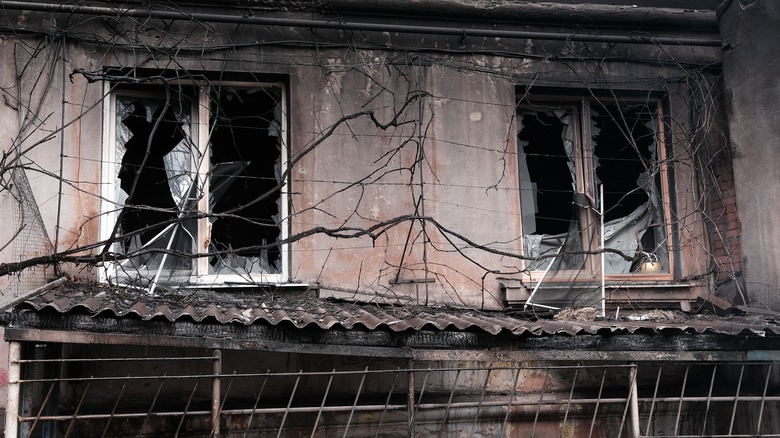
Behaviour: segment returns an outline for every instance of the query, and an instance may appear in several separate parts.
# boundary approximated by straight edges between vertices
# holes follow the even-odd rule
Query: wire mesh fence
[[[500,363],[451,362],[413,363],[382,360],[323,357],[307,361],[309,369],[288,370],[303,363],[284,354],[255,352],[189,351],[185,354],[123,355],[120,349],[111,350],[112,357],[74,357],[52,343],[27,346],[21,360],[15,361],[21,372],[17,387],[21,401],[18,418],[19,436],[103,436],[250,437],[263,436],[416,437],[555,436],[588,437],[653,436],[780,436],[780,379],[775,364],[760,362],[734,363]],[[267,365],[269,355],[277,370],[255,368]]]
[[[8,205],[0,205],[8,210],[11,220],[7,225],[13,231],[13,243],[10,248],[11,256],[14,262],[29,258],[48,255],[53,252],[53,246],[46,229],[30,183],[23,168],[17,167],[13,171],[7,184],[8,190]],[[44,285],[52,271],[51,267],[42,266],[26,270],[6,279],[6,283],[0,283],[0,305],[5,305],[12,302],[22,296],[26,292],[33,290]]]

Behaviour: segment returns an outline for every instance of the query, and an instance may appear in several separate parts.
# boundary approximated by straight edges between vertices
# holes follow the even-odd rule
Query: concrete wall
[[[117,39],[130,47],[76,38],[28,52],[18,47],[38,45],[39,39],[26,35],[0,45],[4,59],[12,59],[17,75],[6,75],[4,87],[21,101],[17,109],[6,105],[4,131],[17,136],[25,152],[21,162],[34,164],[28,172],[48,236],[61,250],[88,247],[82,254],[98,252],[98,225],[102,218],[97,194],[101,185],[103,85],[75,72],[139,65],[152,69],[251,72],[261,78],[271,74],[289,79],[291,155],[307,151],[291,170],[291,233],[304,233],[315,227],[343,228],[347,234],[386,222],[383,226],[354,240],[316,234],[292,243],[291,281],[318,285],[325,295],[404,298],[417,302],[499,309],[504,305],[500,277],[521,277],[522,261],[504,254],[520,254],[520,222],[514,113],[517,86],[565,87],[580,92],[587,89],[667,92],[670,149],[675,155],[673,219],[679,233],[676,279],[700,278],[709,268],[693,163],[697,148],[692,142],[688,90],[679,84],[689,80],[692,73],[679,65],[706,65],[718,60],[717,48],[538,41],[388,33],[364,35],[322,30],[314,37],[304,28],[205,26],[184,22],[148,22],[142,33],[128,30],[113,35],[88,21],[77,26],[84,34]],[[58,25],[48,14],[20,13],[6,17],[26,29],[47,29]],[[666,291],[656,288],[646,296],[666,305],[685,300],[691,290]],[[233,46],[233,51],[192,52],[196,41],[216,47]],[[156,52],[138,52],[139,47],[153,47],[180,49],[175,58]],[[67,272],[94,277],[96,273],[83,265],[66,267]],[[422,215],[432,218],[422,230],[420,221],[394,219]],[[423,56],[410,56],[406,50],[428,48]],[[620,291],[615,297],[638,299],[632,292]],[[297,49],[283,43],[291,40],[305,41]],[[3,261],[26,256],[3,253]],[[10,241],[14,230],[7,228],[2,237]],[[569,53],[559,62],[549,57]],[[671,65],[656,59],[675,60]],[[59,174],[67,181],[60,187]],[[700,75],[702,83],[712,80]]]
[[[402,215],[427,215],[442,227],[427,223],[424,236],[419,222],[403,221],[372,238],[336,239],[320,234],[292,243],[291,280],[319,286],[325,295],[502,309],[501,277],[521,266],[516,258],[486,252],[442,232],[446,229],[495,250],[518,254],[520,225],[514,116],[517,87],[559,87],[574,90],[635,90],[667,93],[676,186],[673,204],[680,241],[674,244],[680,256],[676,280],[691,280],[707,291],[712,259],[702,214],[708,202],[700,184],[709,167],[695,167],[700,149],[694,134],[701,132],[691,116],[698,109],[690,85],[708,88],[718,79],[719,48],[569,42],[497,38],[348,32],[289,28],[152,21],[100,23],[99,19],[6,10],[2,24],[19,32],[0,38],[1,133],[3,153],[20,146],[37,208],[44,223],[28,240],[2,247],[0,264],[45,254],[46,240],[62,251],[83,247],[82,255],[96,254],[100,218],[103,84],[90,82],[73,70],[98,71],[104,67],[142,66],[153,69],[248,72],[259,75],[281,75],[289,82],[291,153],[303,151],[346,114],[367,113],[339,125],[328,138],[297,163],[291,173],[292,233],[304,232],[318,226],[364,229]],[[774,246],[774,215],[766,213],[777,205],[778,121],[778,4],[768,1],[727,3],[720,21],[726,45],[723,54],[735,164],[736,199],[743,228],[744,271],[751,299],[780,310],[777,288],[780,274],[780,250]],[[0,246],[17,239],[13,213],[17,201],[8,189],[8,161],[3,161],[0,199]],[[4,296],[27,293],[55,274],[39,267],[26,276],[0,278]],[[651,299],[667,305],[685,300],[690,290],[656,288],[646,291],[619,291],[621,300]],[[574,11],[560,7],[546,20],[567,17],[578,25],[591,20],[579,5]],[[97,279],[90,265],[65,264],[61,272]],[[369,111],[383,124],[398,116],[397,126],[379,127],[366,116]],[[575,28],[536,25],[535,30],[573,32]],[[627,6],[624,11],[638,27],[642,14]],[[68,28],[65,40],[42,38]],[[668,33],[685,37],[692,34],[681,26]],[[419,92],[421,98],[404,107],[410,92]],[[502,2],[522,17],[514,2]],[[652,25],[670,27],[661,16]],[[425,204],[415,211],[415,203],[422,195]],[[3,385],[3,364],[0,368],[0,397]],[[601,24],[616,26],[615,17]]]
[[[780,37],[780,2],[768,1],[729,1],[724,3],[720,11],[720,24],[723,41],[723,65],[731,144],[734,157],[733,161],[737,208],[742,226],[742,246],[745,282],[749,297],[757,305],[780,311],[780,249],[776,244],[780,219],[776,212],[780,197],[777,188],[780,181],[780,104],[780,53],[777,49],[777,42]]]

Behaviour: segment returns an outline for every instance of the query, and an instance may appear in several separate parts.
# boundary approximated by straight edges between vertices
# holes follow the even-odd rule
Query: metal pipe
[[[323,412],[330,389],[331,388],[334,376],[333,377],[332,373],[328,380],[328,383],[325,390],[321,403],[320,408],[317,413],[312,429],[311,433],[310,438],[315,438],[316,430]],[[332,370],[335,372],[335,368]]]
[[[763,417],[764,408],[765,406],[766,396],[772,372],[772,368],[773,364],[769,364],[767,370],[765,382],[763,391],[762,396],[761,404],[758,417],[756,435],[760,436],[761,425]]]
[[[579,372],[580,368],[577,368],[574,373],[568,399],[566,406],[566,409],[562,423],[562,428],[560,436],[562,438],[564,437],[564,430],[566,426],[567,420],[568,422],[568,417],[570,410]]]
[[[142,434],[144,430],[149,419],[154,411],[157,401],[161,393],[162,388],[165,382],[160,380],[157,390],[148,410],[146,415],[143,420],[143,422],[139,430],[139,435]]]
[[[745,365],[742,365],[740,369],[740,373],[735,396],[732,412],[731,419],[728,431],[728,434],[731,434],[734,426],[737,409],[738,403],[740,398],[739,396],[743,380]]]
[[[17,438],[18,434],[20,397],[20,388],[21,366],[20,360],[21,356],[21,342],[10,342],[9,347],[9,360],[7,396],[5,428],[5,438]]]
[[[221,381],[220,377],[222,368],[221,357],[221,349],[213,349],[213,372],[214,374],[212,382],[211,418],[212,430],[212,436],[218,438],[220,429],[220,410],[221,388]]]
[[[555,261],[556,257],[560,254],[566,242],[565,240],[558,248],[555,254],[551,257],[550,262],[545,269],[541,277],[537,282],[523,307],[523,311],[525,311],[529,305],[545,308],[552,310],[559,310],[559,308],[552,307],[544,305],[534,304],[532,302],[542,283],[546,277]]]
[[[606,304],[605,281],[605,220],[604,216],[605,212],[604,189],[604,184],[601,184],[599,188],[600,204],[599,218],[600,224],[600,275],[601,285],[600,289],[601,295],[600,305],[601,309],[601,316],[602,318],[606,317]]]
[[[531,432],[531,436],[535,436],[537,426],[539,417],[540,410],[545,393],[545,389],[547,388],[547,383],[550,378],[549,370],[546,370],[543,382],[542,387],[539,392],[539,396],[538,400],[536,413],[534,417],[533,427]],[[508,408],[507,413],[502,430],[502,433],[506,428],[506,424],[508,420],[509,412]],[[516,392],[516,379],[514,384],[513,382],[513,392]],[[517,373],[519,374],[521,368],[518,368]]]
[[[374,438],[378,438],[381,431],[382,431],[382,427],[387,409],[386,409],[389,405],[395,390],[396,385],[399,376],[399,372],[395,372],[393,382],[388,392],[387,397],[385,404],[385,409],[383,409],[379,419],[376,434]]]
[[[385,32],[458,36],[463,38],[470,37],[480,37],[563,41],[640,44],[660,44],[664,45],[720,47],[721,43],[720,39],[704,38],[690,38],[656,37],[644,35],[613,35],[507,30],[415,25],[406,25],[383,23],[375,23],[303,19],[281,18],[188,12],[184,11],[163,11],[144,8],[133,9],[48,3],[36,3],[24,1],[0,1],[0,9],[13,10],[23,10],[118,17],[151,18],[171,20],[201,21],[205,22],[287,27]]]
[[[60,117],[60,126],[62,127],[59,135],[60,139],[59,169],[58,188],[55,233],[53,246],[53,250],[55,254],[59,252],[59,237],[61,225],[63,189],[65,178],[64,172],[65,148],[65,128],[66,124],[65,115],[66,114],[65,107],[67,100],[66,96],[67,84],[66,62],[65,58],[66,50],[65,37],[59,43],[60,47],[61,61],[62,66],[61,73],[61,101],[62,109]],[[55,65],[52,69],[56,68],[56,60]]]
[[[326,406],[322,408],[318,407],[289,407],[250,409],[226,409],[222,413],[226,415],[273,414],[298,413],[316,413],[320,411],[330,413],[347,412],[352,410],[352,406]],[[212,410],[194,410],[192,411],[140,412],[115,414],[112,416],[109,414],[88,414],[78,415],[77,418],[81,420],[99,420],[111,418],[120,419],[127,419],[151,417],[176,417],[184,415],[195,416],[211,416]],[[39,421],[66,421],[72,419],[73,415],[53,415],[49,416],[41,416]],[[364,405],[355,407],[355,412],[372,411],[384,409],[386,405]],[[406,408],[406,405],[388,405],[387,410],[402,410]],[[30,422],[35,421],[36,417],[29,416],[27,417],[19,417],[19,422]]]
[[[186,404],[180,420],[173,438],[178,438],[180,432],[185,424],[186,417],[192,402],[197,391],[198,385],[198,381],[195,381],[195,383]],[[107,430],[108,424],[106,427],[106,432]],[[251,422],[251,416],[250,419]]]
[[[655,387],[651,401],[651,405],[650,410],[648,417],[646,430],[644,434],[650,436],[650,429],[653,422],[653,415],[656,403],[656,400],[658,392],[662,374],[663,368],[662,364],[658,369],[656,380]]]
[[[449,416],[449,412],[452,406],[452,402],[458,382],[461,371],[458,370],[452,384],[448,400],[446,404],[445,410],[444,417],[440,424],[441,426],[437,435],[437,438],[441,437]]]
[[[714,386],[717,369],[717,365],[715,365],[712,372],[710,385],[709,387],[707,399],[706,406],[704,414],[704,422],[701,430],[704,432],[706,431],[707,421],[708,415],[710,410],[712,393],[713,393]]]
[[[415,402],[415,373],[412,360],[410,358],[408,365],[409,370],[407,373],[407,405],[408,427],[407,438],[414,438],[415,433],[414,428]]]
[[[363,374],[360,383],[348,418],[345,427],[343,438],[347,438],[352,419],[353,419],[355,410],[366,379],[366,374]],[[368,365],[365,369],[365,371],[368,371]]]
[[[605,369],[602,374],[601,382],[600,382],[598,395],[597,396],[598,401],[595,405],[588,436],[588,438],[592,438],[594,427],[596,422],[598,411],[600,404],[600,400],[602,396],[605,381],[607,373],[607,370]]]
[[[56,383],[53,382],[49,387],[49,389],[41,404],[36,417],[26,434],[26,437],[30,437],[36,426],[39,420],[43,415],[43,411],[48,403]]]
[[[475,408],[479,405],[484,408],[508,408],[514,412],[527,414],[556,412],[564,414],[569,400],[555,400],[540,403],[529,400],[524,401],[519,400],[508,403],[504,401],[476,402],[458,402],[449,404],[450,410]],[[248,415],[253,412],[257,414],[311,413],[324,412],[350,412],[353,408],[350,404],[341,406],[326,406],[322,408],[317,406],[305,407],[246,409],[225,409],[222,414],[229,415]],[[124,418],[165,417],[179,416],[185,414],[193,416],[204,416],[211,415],[210,411],[201,411],[139,412],[113,415],[107,414],[85,414],[76,416],[82,420],[103,420],[110,417],[119,419]],[[595,407],[597,403],[601,406],[611,404],[625,404],[628,400],[624,397],[594,398],[572,399],[572,405],[591,405]],[[391,411],[400,411],[406,409],[407,405],[359,405],[354,407],[355,412],[363,412],[380,411],[384,409]],[[419,405],[419,411],[428,411],[447,408],[447,403],[426,403]],[[41,416],[38,421],[65,421],[73,419],[72,415],[57,415]],[[704,402],[708,397],[686,397],[685,402]],[[753,397],[739,397],[739,401],[752,401],[761,402],[762,396]],[[662,402],[672,402],[679,401],[679,397],[664,397],[655,401]],[[18,417],[19,422],[27,423],[35,421],[36,417]],[[712,401],[733,401],[736,397],[713,397]],[[639,403],[648,403],[650,398],[638,398]],[[468,411],[469,418],[473,415],[473,411]],[[780,397],[774,397],[776,401],[780,401]]]
[[[686,364],[685,371],[683,381],[681,387],[681,393],[679,397],[679,403],[677,411],[677,416],[675,422],[674,435],[677,435],[679,430],[680,421],[682,408],[685,397],[685,390],[687,382],[689,370],[689,366]]]
[[[638,371],[636,365],[630,369],[630,397],[629,395],[630,403],[630,434],[631,438],[640,438],[640,421],[638,403],[638,387],[637,387]]]
[[[506,411],[502,425],[501,432],[497,436],[503,436],[507,429],[508,420],[510,415],[511,410],[510,407],[515,400],[516,395],[517,391],[517,384],[519,377],[522,368],[518,367],[515,371],[512,387],[512,391],[510,395],[509,402],[507,404]],[[535,417],[534,427],[534,431],[532,431],[532,436],[534,435],[536,423],[536,419]],[[538,415],[538,409],[537,411],[537,417]]]
[[[298,386],[303,375],[303,370],[300,370],[296,379],[292,390],[289,397],[286,409],[283,412],[283,416],[280,423],[278,432],[275,438],[281,438],[283,430],[288,414],[293,411],[291,407],[292,404],[297,391]]]
[[[534,23],[562,23],[569,25],[605,28],[611,26],[625,28],[630,26],[645,29],[654,29],[658,27],[686,29],[703,29],[717,34],[718,24],[715,11],[703,9],[697,10],[686,10],[676,9],[660,2],[644,2],[653,6],[621,5],[619,1],[607,2],[555,2],[504,1],[491,3],[491,7],[486,7],[484,2],[465,2],[461,0],[437,0],[401,2],[397,0],[329,0],[328,4],[331,9],[342,14],[347,11],[375,16],[382,14],[411,17],[440,18],[447,20],[465,19],[471,21],[478,19],[497,19],[503,21],[523,24]]]
[[[145,357],[93,358],[73,358],[51,359],[32,359],[20,360],[19,363],[58,363],[81,362],[120,362],[129,360],[134,362],[145,361],[186,361],[188,362],[196,360],[210,361],[214,359],[213,356],[195,356],[191,357]]]
[[[244,432],[243,438],[246,438],[248,433],[251,426],[252,420],[257,409],[258,404],[261,397],[266,384],[268,380],[267,375],[263,380],[262,384],[259,390],[253,406],[252,411],[247,422],[247,426]]]
[[[68,377],[53,379],[40,378],[36,379],[19,379],[19,383],[33,383],[48,382],[55,380],[62,383],[90,381],[114,381],[137,380],[174,380],[207,379],[216,377],[247,378],[272,377],[276,378],[289,377],[296,377],[302,373],[281,372],[277,373],[266,372],[264,373],[207,374],[175,375],[114,376],[100,377]],[[336,375],[340,376],[363,375],[377,375],[393,373],[406,370],[361,370],[357,371],[321,371],[305,372],[306,377]],[[530,366],[521,368],[526,371],[573,370],[580,368],[592,368],[592,366],[553,366],[547,367]],[[440,368],[429,370],[440,373],[444,372],[467,371],[483,371],[485,368],[473,367],[465,367],[463,368]],[[72,360],[65,359],[63,360],[20,360],[19,363],[71,362]],[[606,364],[597,366],[602,369],[617,369],[630,368],[625,365],[610,365]],[[494,371],[508,370],[513,372],[516,367],[493,367]],[[118,358],[119,361],[136,360],[133,358]],[[213,356],[208,359],[214,360]],[[410,367],[409,371],[414,371]]]
[[[88,382],[72,415],[66,431],[64,437],[65,438],[70,437],[77,419],[80,410],[86,397],[90,387],[90,382]],[[141,433],[143,433],[145,422],[140,429]]]
[[[472,438],[474,434],[474,430],[478,421],[480,409],[487,389],[490,382],[490,378],[492,370],[492,364],[491,364],[486,374],[486,377],[483,385],[478,404],[475,410],[475,414],[474,419],[472,422],[468,438]]]

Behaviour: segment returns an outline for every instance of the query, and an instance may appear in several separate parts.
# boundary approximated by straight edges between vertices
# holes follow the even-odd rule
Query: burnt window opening
[[[596,176],[598,180],[604,187],[605,220],[610,221],[627,215],[648,202],[648,192],[642,188],[648,183],[648,175],[652,170],[655,143],[654,132],[646,125],[653,122],[652,114],[644,108],[629,107],[622,110],[615,106],[602,106],[593,110],[591,118],[596,133],[593,137],[593,151],[597,161]]]
[[[158,94],[143,93],[138,95],[118,95],[115,100],[115,151],[119,165],[116,173],[117,183],[116,198],[122,208],[119,215],[118,233],[121,243],[119,252],[133,256],[123,263],[122,270],[159,269],[165,265],[168,272],[191,271],[193,263],[184,255],[192,253],[194,223],[181,216],[187,204],[187,194],[192,186],[191,166],[192,148],[189,139],[190,117],[188,108],[184,105],[175,105]],[[164,262],[159,255],[159,250],[169,251],[170,255]]]
[[[584,263],[589,258],[582,253],[592,252],[600,248],[599,205],[600,187],[604,192],[604,248],[618,250],[634,260],[626,260],[622,255],[610,252],[604,254],[605,274],[610,275],[642,272],[669,273],[668,234],[662,201],[664,178],[661,171],[660,140],[658,133],[658,108],[655,102],[603,104],[595,100],[583,99],[576,102],[561,102],[522,104],[518,107],[518,157],[524,255],[532,259],[526,265],[527,270],[580,271],[589,266],[595,276],[600,260]]]
[[[653,269],[668,271],[668,257],[666,233],[661,198],[661,177],[658,154],[657,123],[656,107],[644,103],[640,104],[606,105],[593,105],[591,112],[591,125],[592,145],[596,171],[596,182],[604,186],[605,221],[616,228],[623,227],[622,235],[615,239],[612,247],[634,255],[635,259],[630,268],[630,272],[637,272],[647,267],[646,262],[652,262]],[[609,259],[618,265],[617,255],[609,255]]]
[[[282,166],[285,160],[284,88],[282,84],[243,83],[239,86],[199,85],[188,82],[167,86],[118,86],[113,89],[106,110],[106,140],[104,176],[113,182],[104,186],[103,210],[109,220],[102,223],[101,236],[111,240],[111,251],[128,256],[124,260],[106,266],[105,277],[152,288],[163,282],[170,286],[215,282],[283,282],[286,269],[286,248],[278,243],[286,237],[284,224],[286,212]]]
[[[269,246],[278,241],[281,235],[280,222],[281,140],[281,96],[275,90],[259,89],[222,88],[213,91],[211,101],[211,124],[210,155],[213,177],[210,184],[210,206],[212,214],[211,252],[220,254],[210,259],[210,270],[214,272],[230,272],[237,269],[249,272],[280,273],[282,268],[282,254],[279,246]]]
[[[579,155],[575,150],[575,133],[571,108],[542,111],[535,109],[520,109],[518,142],[522,150],[518,160],[521,185],[521,206],[523,213],[523,228],[525,255],[531,257],[557,255],[550,259],[541,258],[530,264],[529,269],[543,269],[547,266],[560,270],[578,269],[584,264],[583,241],[580,232],[580,212],[574,202],[577,185],[575,157]]]
[[[574,194],[574,180],[570,167],[571,161],[564,147],[564,124],[554,115],[541,112],[524,113],[521,120],[522,128],[518,136],[525,157],[525,161],[531,186],[523,191],[520,196],[532,198],[535,212],[533,221],[524,222],[524,234],[558,234],[567,232],[572,218],[572,211],[571,207]]]
[[[147,107],[141,100],[133,103],[134,110],[121,121],[130,131],[131,137],[124,145],[125,150],[119,174],[120,186],[127,194],[127,200],[121,216],[121,231],[125,237],[124,246],[126,251],[131,245],[132,236],[138,234],[142,245],[147,243],[163,228],[164,224],[176,218],[176,205],[169,187],[163,159],[184,137],[181,131],[181,124],[176,121],[175,114],[165,105],[160,105],[148,121]]]

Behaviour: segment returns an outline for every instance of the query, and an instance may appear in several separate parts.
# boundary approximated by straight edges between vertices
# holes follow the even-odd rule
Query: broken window
[[[103,174],[111,180],[113,189],[106,193],[108,218],[103,228],[104,237],[112,241],[112,250],[128,257],[110,268],[109,276],[154,284],[161,282],[186,284],[196,282],[281,282],[286,266],[284,246],[278,244],[285,236],[284,218],[286,214],[282,165],[286,157],[283,89],[281,85],[240,84],[201,86],[194,84],[177,84],[169,87],[118,87],[111,93],[106,141],[109,145],[106,163],[111,170]]]
[[[281,234],[280,224],[281,154],[281,116],[280,95],[268,89],[250,89],[222,88],[214,91],[212,96],[210,122],[211,129],[210,150],[212,177],[210,184],[211,236],[211,252],[216,253],[209,263],[209,273],[280,273],[282,269],[282,258],[280,247],[267,245],[279,241]]]
[[[599,252],[603,233],[604,247],[622,253],[606,252],[603,258],[605,275],[669,273],[668,237],[670,233],[662,203],[666,172],[663,166],[661,140],[659,133],[659,105],[655,101],[602,103],[594,99],[583,99],[576,102],[521,102],[518,108],[518,155],[524,255],[532,259],[525,266],[530,271],[570,272],[575,276],[585,272],[591,278],[599,271],[602,258],[590,256]],[[603,231],[601,227],[601,192],[604,196]]]

